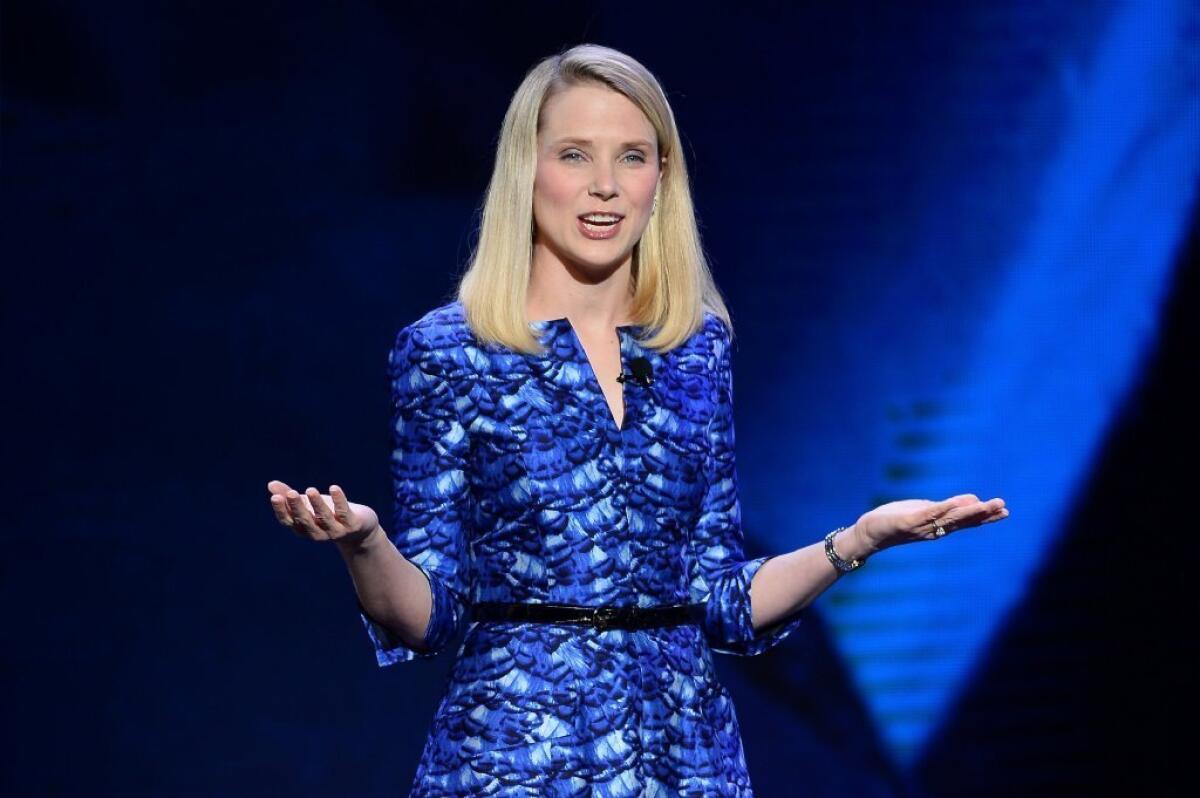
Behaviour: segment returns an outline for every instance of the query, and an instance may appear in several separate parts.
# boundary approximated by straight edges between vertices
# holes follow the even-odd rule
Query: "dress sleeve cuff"
[[[374,650],[379,668],[417,659],[431,659],[437,656],[450,640],[458,626],[458,618],[462,611],[460,602],[446,586],[444,582],[431,574],[419,564],[415,563],[429,582],[432,600],[431,616],[423,635],[421,648],[414,648],[402,642],[383,626],[368,615],[359,600],[357,604],[359,613]]]
[[[766,555],[738,564],[715,581],[706,612],[706,623],[711,650],[715,652],[741,656],[751,656],[761,654],[781,642],[801,624],[802,612],[797,612],[755,633],[751,612],[751,582],[759,567],[774,555]]]

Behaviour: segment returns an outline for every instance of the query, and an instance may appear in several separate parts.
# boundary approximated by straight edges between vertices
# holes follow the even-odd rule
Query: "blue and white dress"
[[[717,317],[706,312],[703,327],[668,354],[640,347],[638,325],[618,327],[624,372],[636,356],[651,361],[653,383],[624,382],[625,419],[618,429],[582,346],[567,318],[530,323],[549,347],[541,358],[476,340],[456,300],[433,310],[398,332],[388,359],[392,404],[393,543],[429,578],[434,607],[421,651],[406,646],[362,613],[380,667],[438,654],[466,627],[417,768],[413,796],[748,796],[752,794],[733,702],[716,678],[711,652],[756,656],[780,642],[800,624],[799,613],[755,634],[751,624],[750,581],[767,557],[745,560],[735,466],[729,332]],[[705,623],[631,631],[533,622],[475,622],[468,617],[468,605],[477,601],[646,606],[706,601]]]

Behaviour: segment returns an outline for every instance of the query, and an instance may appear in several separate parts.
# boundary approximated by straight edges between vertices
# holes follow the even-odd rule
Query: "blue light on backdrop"
[[[1058,84],[1051,87],[1062,110],[1056,145],[1025,198],[1012,198],[1018,238],[1013,254],[995,269],[987,304],[944,320],[951,334],[942,346],[911,354],[915,362],[960,364],[936,384],[893,382],[879,398],[878,500],[905,497],[943,498],[968,488],[986,498],[1002,495],[1013,509],[1013,516],[992,530],[951,536],[934,547],[912,546],[890,551],[818,599],[888,748],[900,764],[911,764],[986,650],[990,639],[1048,556],[1103,440],[1153,343],[1158,312],[1200,172],[1200,109],[1196,89],[1193,21],[1189,4],[1129,2],[1116,9],[1088,65],[1060,62]],[[964,194],[977,189],[968,173],[960,185]],[[913,378],[928,378],[928,371],[913,369]]]

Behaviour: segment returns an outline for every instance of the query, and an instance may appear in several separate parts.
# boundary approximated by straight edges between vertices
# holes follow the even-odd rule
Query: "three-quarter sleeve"
[[[391,539],[401,554],[425,573],[432,595],[432,613],[419,650],[406,645],[367,615],[360,601],[358,609],[374,647],[379,667],[437,655],[456,635],[464,622],[469,583],[469,564],[467,560],[466,527],[471,517],[471,496],[466,466],[469,443],[458,413],[455,394],[436,350],[415,326],[409,325],[399,331],[388,357],[391,404],[391,445],[390,462],[394,499]]]
[[[799,612],[755,633],[751,613],[751,582],[756,572],[771,555],[745,560],[743,550],[744,537],[736,471],[731,358],[728,328],[718,321],[721,331],[715,341],[716,407],[708,425],[708,457],[706,465],[706,484],[698,521],[694,529],[691,542],[693,558],[691,589],[694,600],[707,601],[704,631],[712,651],[742,656],[761,654],[787,637],[802,622]]]

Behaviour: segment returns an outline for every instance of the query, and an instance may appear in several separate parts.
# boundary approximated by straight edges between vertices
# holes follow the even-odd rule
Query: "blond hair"
[[[672,111],[658,80],[638,61],[619,51],[593,44],[581,44],[544,59],[530,70],[512,97],[501,127],[492,176],[486,192],[478,239],[456,292],[470,328],[479,340],[532,354],[542,354],[542,346],[526,319],[526,303],[533,249],[533,189],[537,163],[537,137],[542,109],[549,98],[573,86],[599,83],[622,94],[641,109],[655,129],[659,154],[666,157],[656,209],[633,251],[632,274],[632,322],[647,327],[641,345],[664,353],[684,342],[703,325],[705,308],[721,319],[732,330],[729,313],[714,282],[700,241],[683,150]]]

